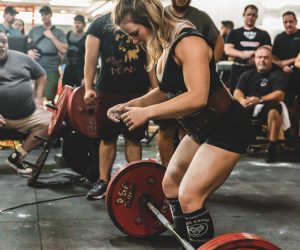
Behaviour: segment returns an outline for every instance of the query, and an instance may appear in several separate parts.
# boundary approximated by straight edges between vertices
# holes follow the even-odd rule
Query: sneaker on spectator
[[[90,200],[102,199],[105,195],[108,183],[101,179],[98,179],[94,184],[92,188],[87,194],[87,199]]]
[[[12,168],[16,170],[19,173],[26,174],[30,174],[32,172],[32,168],[25,168],[20,160],[21,156],[21,153],[17,151],[14,151],[6,160],[5,162]]]

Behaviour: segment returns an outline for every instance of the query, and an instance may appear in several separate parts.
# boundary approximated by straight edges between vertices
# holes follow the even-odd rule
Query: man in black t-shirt
[[[85,94],[84,99],[87,105],[97,101],[99,105],[99,112],[97,115],[98,130],[100,135],[99,158],[99,164],[100,178],[88,193],[87,198],[91,200],[96,199],[101,199],[105,194],[108,181],[110,180],[111,170],[116,157],[116,147],[118,136],[123,133],[125,140],[125,157],[128,162],[140,160],[142,156],[141,141],[145,136],[145,132],[148,126],[148,123],[138,128],[133,131],[129,131],[124,122],[116,123],[110,120],[107,116],[107,110],[113,106],[143,95],[150,89],[150,75],[145,71],[146,59],[146,54],[140,45],[135,45],[131,39],[120,30],[112,25],[110,13],[96,19],[91,25],[87,32],[85,62],[84,70],[85,80]],[[100,75],[97,78],[95,89],[93,89],[93,85],[96,72],[96,68],[99,55],[101,59]]]
[[[273,49],[274,63],[277,64],[288,77],[287,87],[286,94],[286,103],[289,109],[290,116],[291,120],[291,134],[298,137],[299,133],[300,104],[300,69],[294,67],[295,62],[296,58],[300,51],[300,31],[297,27],[297,19],[295,13],[291,11],[287,11],[282,15],[285,31],[279,34],[275,37]]]
[[[225,51],[226,55],[234,58],[234,60],[237,64],[233,66],[231,74],[231,78],[229,83],[231,91],[233,91],[241,74],[246,70],[254,66],[254,56],[256,48],[263,45],[267,45],[271,47],[271,39],[268,33],[255,27],[255,25],[258,15],[258,8],[254,5],[249,5],[245,7],[243,15],[244,19],[244,26],[233,30],[229,35],[225,45]]]
[[[257,116],[257,119],[267,124],[269,132],[269,136],[270,144],[269,143],[267,162],[273,162],[276,158],[276,144],[282,124],[282,120],[281,116],[282,108],[280,101],[284,101],[286,83],[286,79],[284,75],[277,66],[272,64],[272,53],[268,46],[262,46],[257,49],[255,55],[255,68],[248,70],[241,75],[234,93],[234,98],[242,104],[247,109],[252,116]]]

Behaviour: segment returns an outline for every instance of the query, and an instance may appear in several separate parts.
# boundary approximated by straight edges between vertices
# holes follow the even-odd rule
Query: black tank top
[[[161,81],[159,81],[159,86],[160,90],[166,94],[168,98],[173,98],[187,91],[184,81],[182,66],[176,63],[173,57],[176,46],[184,37],[191,36],[197,36],[203,38],[213,50],[214,48],[213,44],[206,39],[200,32],[193,28],[185,28],[181,30],[181,31],[171,47],[167,58],[166,63]],[[215,61],[213,56],[209,63],[210,73],[210,80],[209,97],[213,94],[221,83],[218,75],[216,71]]]

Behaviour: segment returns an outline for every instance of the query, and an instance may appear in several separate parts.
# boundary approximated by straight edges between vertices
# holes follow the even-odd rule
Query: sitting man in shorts
[[[247,109],[252,116],[267,124],[269,133],[269,139],[270,141],[268,149],[268,155],[266,161],[269,162],[274,162],[276,159],[276,144],[279,137],[279,133],[282,125],[282,120],[281,116],[282,108],[280,101],[283,101],[285,96],[286,78],[280,69],[276,66],[272,64],[272,54],[271,49],[267,46],[260,46],[255,53],[255,65],[256,67],[245,72],[241,75],[234,93],[234,98],[242,104]]]
[[[46,83],[46,77],[45,72],[40,65],[25,54],[8,49],[8,42],[7,37],[4,31],[0,29],[0,125],[28,135],[20,147],[9,156],[6,161],[8,165],[20,173],[26,174],[31,173],[32,169],[23,167],[22,161],[27,154],[33,149],[40,145],[42,142],[34,137],[35,135],[43,137],[47,136],[48,125],[51,117],[51,113],[43,109],[43,96]],[[36,88],[34,93],[31,80],[35,80],[35,84]]]

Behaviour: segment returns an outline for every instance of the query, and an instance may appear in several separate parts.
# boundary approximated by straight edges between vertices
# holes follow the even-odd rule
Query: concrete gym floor
[[[112,249],[181,249],[175,238],[168,233],[149,239],[139,239],[128,237],[117,229],[109,217],[103,200],[97,201],[88,201],[84,196],[89,189],[71,183],[62,185],[55,184],[54,181],[70,181],[65,175],[74,173],[68,169],[60,166],[54,161],[54,155],[60,152],[60,149],[52,149],[38,181],[51,182],[47,187],[33,188],[27,186],[27,179],[17,176],[15,171],[5,165],[4,160],[11,153],[12,149],[1,149],[0,154],[0,211],[23,204],[75,195],[83,195],[83,197],[70,198],[25,206],[0,214],[0,250],[23,249],[34,250],[39,249],[48,250],[53,249],[57,250]],[[280,157],[281,162],[270,164],[264,163],[264,155],[250,156],[244,156],[238,164],[225,184],[208,199],[207,206],[214,220],[216,236],[231,232],[245,232],[257,234],[266,238],[284,250],[300,250],[300,174],[299,153],[283,152]],[[123,154],[124,144],[120,142],[118,148],[118,153],[114,168],[122,166],[125,162]],[[153,143],[151,146],[144,146],[143,158],[156,158],[156,149]],[[35,150],[28,159],[34,162],[41,150]],[[48,179],[44,177],[53,177]]]

